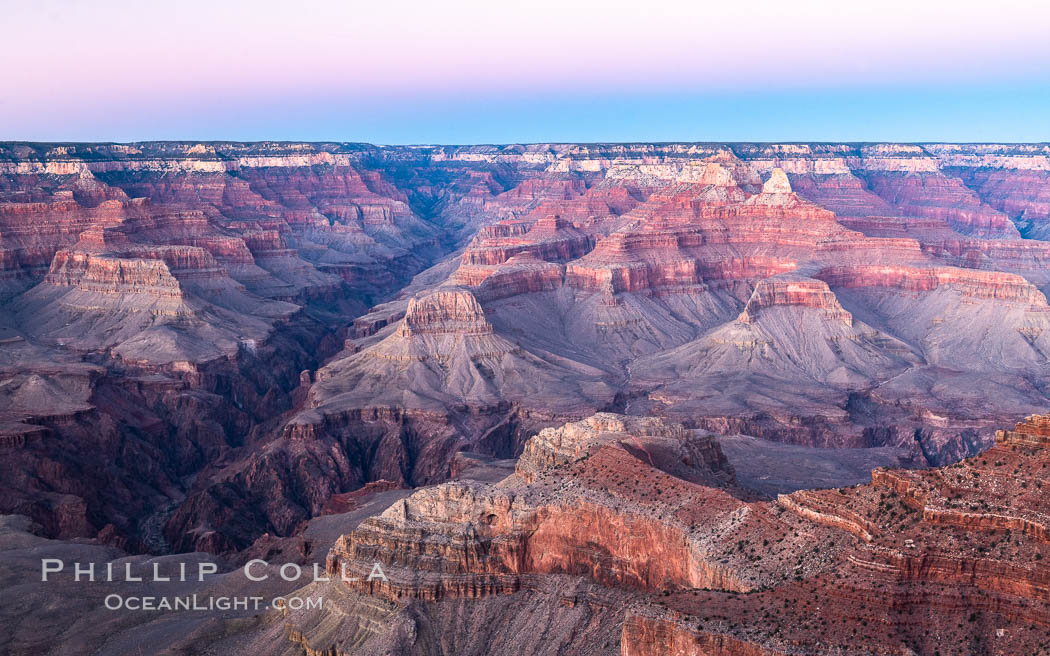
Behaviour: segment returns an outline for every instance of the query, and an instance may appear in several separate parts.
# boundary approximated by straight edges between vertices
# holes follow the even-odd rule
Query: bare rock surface
[[[127,144],[0,144],[0,427],[2,511],[29,515],[51,537],[103,538],[136,552],[201,551],[234,554],[262,537],[293,538],[333,500],[381,480],[403,488],[436,484],[452,477],[464,451],[495,461],[517,457],[539,431],[606,411],[663,416],[684,426],[808,447],[899,449],[912,464],[943,465],[990,447],[995,428],[1047,407],[1050,376],[1046,293],[1050,287],[1045,144],[560,144],[394,147],[339,143],[163,143]]]
[[[385,564],[390,581],[333,583],[343,589],[333,610],[288,616],[290,638],[302,646],[331,653],[502,653],[517,621],[537,622],[537,632],[520,643],[526,653],[612,653],[633,654],[842,654],[1036,653],[1047,648],[1046,576],[1039,563],[1047,551],[1045,495],[1050,418],[1035,416],[998,435],[995,448],[949,467],[922,470],[876,469],[869,484],[779,495],[775,501],[749,501],[733,494],[731,471],[715,454],[684,469],[682,460],[662,458],[667,438],[689,445],[689,429],[671,424],[601,413],[584,421],[545,431],[531,439],[515,473],[498,484],[451,483],[421,491],[364,522],[337,542],[328,559],[330,572],[343,567],[362,572],[373,559]],[[593,631],[596,626],[619,626],[619,638]],[[536,615],[536,609],[558,607],[557,620]],[[487,618],[485,633],[469,629],[480,618]],[[689,482],[699,475],[707,484]]]

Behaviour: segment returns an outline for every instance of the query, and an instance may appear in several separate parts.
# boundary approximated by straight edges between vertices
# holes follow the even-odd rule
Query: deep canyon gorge
[[[1045,144],[711,143],[392,146],[346,143],[147,142],[130,144],[7,143],[0,148],[0,575],[26,602],[2,615],[12,628],[0,649],[13,654],[45,653],[77,636],[85,653],[127,653],[132,644],[159,644],[170,653],[285,654],[722,654],[729,655],[1050,653],[1049,503],[1050,475],[1050,285],[1050,146]],[[41,555],[143,565],[187,556],[224,562],[221,578],[193,590],[238,589],[237,568],[253,558],[358,572],[361,582],[313,582],[306,589],[326,597],[324,610],[119,620],[95,611],[102,593],[69,580],[62,602],[26,576],[26,562]],[[384,565],[386,581],[364,581],[374,562]]]

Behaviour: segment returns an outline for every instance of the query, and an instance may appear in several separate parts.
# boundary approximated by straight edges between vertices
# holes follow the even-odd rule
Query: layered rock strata
[[[49,508],[77,508],[83,492],[59,466],[27,465],[49,475],[34,483],[14,472],[8,480],[65,496],[18,501],[49,527],[65,522],[87,536],[111,523],[133,538],[176,516],[164,532],[182,548],[194,546],[243,546],[263,531],[286,533],[324,507],[325,499],[379,478],[409,485],[445,479],[456,451],[465,448],[498,458],[515,456],[534,431],[604,409],[664,415],[713,430],[750,433],[803,445],[899,448],[930,464],[954,461],[990,444],[994,427],[1046,405],[1048,246],[1043,240],[1045,145],[841,144],[569,144],[402,148],[347,144],[241,143],[35,144],[0,144],[0,298],[10,309],[0,325],[10,383],[3,389],[2,432],[31,459],[52,460],[38,449],[52,436],[78,460],[97,450],[82,435],[134,435],[165,469],[128,516],[116,511],[131,495],[120,492],[101,510],[96,494],[83,504],[88,520],[70,522]],[[409,282],[413,275],[461,247],[462,252]],[[260,500],[265,480],[275,484],[279,498]],[[282,362],[276,377],[248,369]],[[254,518],[240,524],[226,504]],[[321,483],[305,482],[310,471],[324,472]]]
[[[335,634],[363,648],[391,640],[408,654],[423,648],[417,638],[390,633],[408,613],[429,630],[456,632],[467,608],[498,609],[503,623],[511,612],[503,597],[523,609],[523,599],[544,599],[552,582],[576,577],[608,590],[606,606],[623,621],[618,641],[595,653],[650,654],[915,654],[1014,653],[1047,648],[1050,584],[1038,562],[1047,556],[1046,505],[1039,490],[1046,485],[1048,416],[1032,417],[999,435],[997,445],[981,455],[948,467],[920,471],[877,470],[870,485],[786,494],[773,502],[753,502],[739,496],[716,442],[677,425],[601,413],[585,421],[544,431],[530,440],[514,474],[496,485],[451,483],[415,493],[338,540],[328,557],[328,572],[359,575],[359,580],[338,582],[348,590]],[[397,608],[383,626],[354,630],[350,619],[375,599]],[[309,629],[299,634],[314,648],[346,653],[346,643],[332,642]],[[555,634],[562,650],[588,649],[586,635]],[[381,562],[388,579],[367,581],[368,569]],[[596,604],[594,592],[562,602]]]

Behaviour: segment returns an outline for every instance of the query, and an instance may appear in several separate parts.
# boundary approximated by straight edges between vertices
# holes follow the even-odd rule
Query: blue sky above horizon
[[[888,0],[876,6],[818,0],[743,3],[657,2],[649,6],[624,0],[426,3],[401,0],[377,3],[304,0],[300,3],[189,0],[179,3],[142,3],[123,0],[42,0],[33,3],[1,0],[8,28],[0,58],[5,91],[0,97],[0,139],[36,141],[263,140],[357,141],[388,144],[642,141],[1050,141],[1050,8],[1038,3],[1009,0],[995,7],[958,2]]]

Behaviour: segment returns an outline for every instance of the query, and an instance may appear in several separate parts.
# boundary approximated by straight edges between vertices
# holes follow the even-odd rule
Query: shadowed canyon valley
[[[12,144],[0,146],[0,579],[24,601],[4,610],[6,653],[133,653],[132,644],[156,653],[379,655],[383,654],[860,655],[1050,653],[1050,496],[1050,315],[1050,146],[1043,144],[563,144],[387,147],[347,143],[232,143]],[[251,559],[316,566],[333,576],[298,589],[325,597],[324,608],[230,613],[113,615],[100,607],[105,591],[60,575],[61,601],[39,578],[39,558],[148,567],[182,558],[221,562],[217,578],[184,587],[199,594],[248,589],[238,569]],[[300,587],[270,580],[270,593],[286,594]],[[367,580],[377,562],[386,576]]]

